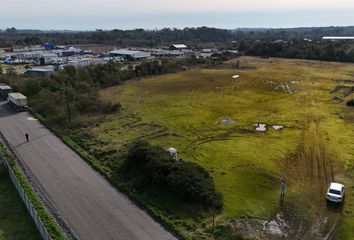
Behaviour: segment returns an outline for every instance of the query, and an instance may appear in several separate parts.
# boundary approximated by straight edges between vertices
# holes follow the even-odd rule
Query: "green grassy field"
[[[96,142],[89,147],[91,154],[108,153],[114,150],[125,151],[125,145],[135,139],[145,139],[154,144],[158,144],[166,148],[173,146],[179,150],[179,157],[196,162],[210,171],[215,180],[217,189],[222,193],[224,200],[224,209],[217,219],[217,223],[223,224],[243,216],[272,220],[279,211],[302,212],[303,218],[313,220],[330,216],[336,226],[335,236],[339,239],[354,239],[353,171],[354,161],[354,119],[352,111],[344,103],[331,100],[334,95],[346,100],[354,96],[345,94],[340,90],[334,93],[329,92],[338,85],[349,85],[333,80],[344,79],[353,79],[354,64],[346,64],[296,60],[264,59],[245,57],[239,59],[241,68],[234,68],[236,60],[229,61],[216,69],[193,69],[188,71],[133,81],[101,91],[102,98],[122,103],[124,110],[119,114],[106,117],[100,124],[84,129]],[[210,214],[193,206],[189,206],[165,194],[156,193],[148,195],[141,193],[139,199],[173,222],[186,236],[198,238],[209,238],[208,230],[211,224]],[[340,214],[331,215],[331,210],[326,209],[324,198],[327,184],[333,180],[344,182],[347,187],[347,200]],[[281,177],[287,180],[287,194],[283,205],[279,205],[279,192]],[[256,132],[253,123],[265,123],[269,126],[266,132]],[[281,125],[285,128],[280,131],[272,130],[271,125]],[[220,119],[231,119],[229,125],[220,124]],[[241,78],[231,79],[234,74],[239,74]],[[102,157],[104,164],[111,165]]]
[[[25,207],[21,201],[16,190],[12,184],[5,170],[1,164],[0,167],[0,240],[18,240],[29,239],[37,240],[41,238],[34,224]]]

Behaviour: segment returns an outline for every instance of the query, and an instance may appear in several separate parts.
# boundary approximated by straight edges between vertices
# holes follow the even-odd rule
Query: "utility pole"
[[[71,119],[70,108],[69,101],[68,97],[67,90],[66,82],[64,82],[64,90],[66,105],[67,114],[68,118],[68,122],[71,123]]]
[[[213,203],[212,213],[213,221],[213,226],[212,224],[213,228],[213,234],[215,230],[215,207]]]

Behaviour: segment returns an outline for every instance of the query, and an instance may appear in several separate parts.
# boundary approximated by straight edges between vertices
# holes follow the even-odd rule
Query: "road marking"
[[[27,120],[32,121],[37,121],[37,119],[32,117],[27,117]]]

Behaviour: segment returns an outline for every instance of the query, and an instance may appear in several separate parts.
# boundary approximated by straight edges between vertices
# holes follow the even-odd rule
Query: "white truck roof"
[[[1,84],[0,85],[0,90],[12,90],[12,89],[9,85]]]
[[[330,185],[330,189],[341,191],[342,189],[343,186],[344,188],[344,185],[339,183],[331,183]]]
[[[15,99],[27,99],[27,97],[22,94],[18,92],[14,92],[16,93],[10,93],[8,94],[9,98],[10,96]]]

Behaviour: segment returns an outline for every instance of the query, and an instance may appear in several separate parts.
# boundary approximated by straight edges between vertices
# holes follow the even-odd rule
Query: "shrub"
[[[350,100],[345,104],[348,106],[354,107],[354,99],[352,99]]]
[[[245,239],[241,233],[235,232],[235,231],[232,226],[228,225],[217,225],[214,232],[214,239],[217,240],[245,240]]]
[[[208,172],[203,168],[195,163],[181,161],[183,162],[176,163],[173,169],[170,173],[167,178],[168,185],[171,186],[175,193],[182,194],[183,197],[190,200],[199,202],[204,203],[208,206],[211,206],[216,209],[221,209],[223,204],[221,194],[216,191],[214,183],[212,178]]]
[[[193,163],[186,161],[177,161],[170,157],[168,153],[162,148],[158,146],[153,146],[145,141],[135,141],[130,147],[125,162],[120,170],[129,178],[134,178],[136,184],[142,187],[145,185],[153,184],[167,189],[177,197],[178,197],[201,204],[208,208],[213,208],[217,210],[222,209],[223,203],[221,194],[216,191],[214,182],[208,171],[195,163]]]
[[[111,113],[118,112],[120,111],[122,106],[121,105],[120,103],[104,102],[99,102],[99,107],[101,112],[107,114]]]

